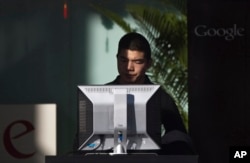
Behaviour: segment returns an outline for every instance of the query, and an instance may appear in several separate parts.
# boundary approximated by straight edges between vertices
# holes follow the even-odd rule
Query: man
[[[113,83],[114,84],[145,84],[145,82],[150,82],[146,76],[145,73],[151,65],[152,60],[151,59],[151,52],[150,47],[147,41],[142,35],[135,33],[130,33],[121,38],[118,47],[117,59],[118,71],[120,75]]]
[[[152,63],[151,54],[151,49],[149,44],[145,37],[138,33],[133,32],[124,35],[119,41],[117,57],[117,62],[118,70],[119,74],[113,82],[107,83],[108,85],[125,84],[153,84],[145,73],[150,67]],[[161,106],[161,115],[162,123],[165,129],[165,134],[162,138],[162,150],[163,154],[194,154],[194,152],[191,141],[187,133],[183,123],[181,117],[175,104],[171,97],[162,89],[160,91],[159,101]]]

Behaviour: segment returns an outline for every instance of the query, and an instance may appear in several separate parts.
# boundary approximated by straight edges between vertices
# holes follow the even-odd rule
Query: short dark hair
[[[120,51],[126,49],[135,50],[139,51],[144,52],[145,56],[145,57],[147,60],[151,60],[151,49],[148,41],[144,36],[140,34],[135,32],[131,32],[124,35],[120,40],[118,46],[118,54],[116,55],[119,55]]]

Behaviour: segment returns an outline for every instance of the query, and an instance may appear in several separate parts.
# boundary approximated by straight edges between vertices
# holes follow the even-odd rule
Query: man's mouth
[[[126,77],[131,78],[135,77],[137,75],[131,74],[126,74]]]

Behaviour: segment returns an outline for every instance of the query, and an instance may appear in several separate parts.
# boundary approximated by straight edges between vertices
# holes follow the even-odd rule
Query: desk
[[[45,161],[45,163],[142,163],[140,162],[147,163],[198,163],[198,156],[194,155],[153,155],[143,154],[123,155],[115,155],[111,156],[107,154],[104,155],[100,154],[92,154],[94,155],[82,156],[46,156]]]

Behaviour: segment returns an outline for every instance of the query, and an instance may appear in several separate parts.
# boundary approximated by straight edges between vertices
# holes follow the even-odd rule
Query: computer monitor
[[[113,150],[113,153],[127,153],[128,151],[155,150],[160,150],[161,136],[161,125],[160,106],[159,99],[160,101],[159,91],[160,85],[150,85],[82,85],[78,86],[78,150],[87,152],[88,151],[103,152]]]

